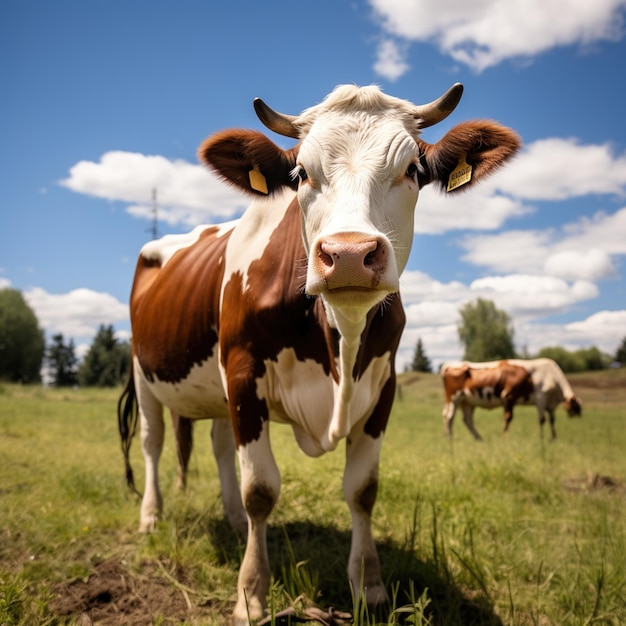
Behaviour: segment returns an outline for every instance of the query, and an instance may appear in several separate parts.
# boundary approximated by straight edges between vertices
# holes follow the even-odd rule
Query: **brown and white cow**
[[[510,359],[500,362],[473,362],[465,361],[447,364],[449,370],[458,367],[468,367],[474,372],[485,369],[489,370],[497,366],[501,363],[505,363],[510,366],[523,368],[529,374],[532,384],[532,393],[528,396],[524,394],[518,396],[514,402],[520,404],[531,404],[536,406],[541,436],[543,436],[543,426],[546,420],[546,412],[549,418],[552,439],[556,439],[555,420],[555,411],[559,404],[563,403],[569,417],[582,416],[582,402],[574,393],[570,384],[562,370],[554,360],[548,358],[528,359]],[[464,420],[466,424],[473,423],[473,406],[466,404],[464,410]],[[447,398],[444,407],[444,420],[449,414],[450,409]],[[475,404],[486,408],[492,408],[503,405],[501,401],[490,406]],[[465,410],[469,416],[465,419]],[[444,374],[444,367],[442,367],[442,377]],[[473,427],[469,429],[474,433]]]
[[[144,532],[154,527],[162,507],[158,481],[158,462],[164,439],[163,405],[187,419],[213,418],[213,447],[217,457],[226,514],[235,527],[247,529],[247,543],[239,574],[234,621],[241,624],[263,615],[270,579],[266,537],[266,521],[280,493],[280,475],[269,444],[269,420],[289,424],[302,451],[316,457],[346,442],[346,462],[342,489],[353,519],[348,573],[355,590],[363,583],[367,602],[373,605],[388,599],[370,526],[377,491],[379,455],[395,392],[394,358],[406,318],[398,292],[399,277],[407,262],[413,239],[414,209],[420,188],[432,182],[454,190],[473,186],[517,151],[520,141],[514,132],[491,121],[471,121],[455,126],[435,145],[420,140],[420,129],[440,122],[453,111],[462,94],[459,83],[434,102],[420,106],[384,94],[376,87],[339,86],[320,104],[295,117],[277,113],[257,99],[254,106],[262,122],[274,132],[299,140],[293,148],[284,151],[256,130],[226,130],[207,139],[199,148],[199,158],[224,179],[256,198],[238,221],[222,225],[198,227],[188,235],[168,236],[144,246],[139,257],[131,298],[133,376],[120,403],[120,430],[129,478],[128,448],[134,427],[132,406],[137,395],[146,478],[139,525]],[[236,486],[235,449],[241,466],[241,497]]]
[[[504,431],[506,432],[513,417],[513,408],[517,402],[524,403],[532,397],[533,389],[531,374],[524,368],[505,361],[491,363],[491,367],[473,368],[468,363],[456,364],[444,364],[441,369],[445,393],[445,401],[443,413],[447,434],[451,437],[455,413],[458,407],[462,409],[464,422],[477,441],[482,439],[474,426],[473,413],[475,407],[491,409],[504,406]]]

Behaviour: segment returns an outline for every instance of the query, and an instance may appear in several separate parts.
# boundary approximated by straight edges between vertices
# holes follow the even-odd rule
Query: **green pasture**
[[[557,412],[558,440],[540,439],[534,408],[518,406],[508,435],[502,435],[502,411],[476,410],[475,423],[485,441],[475,442],[457,415],[452,443],[444,436],[441,415],[443,392],[438,375],[404,374],[383,447],[379,493],[373,520],[383,571],[392,601],[388,614],[369,615],[348,585],[345,569],[349,548],[350,518],[342,497],[343,451],[310,460],[296,446],[288,426],[272,425],[273,448],[282,474],[281,498],[270,520],[269,541],[274,577],[269,606],[274,613],[293,605],[299,613],[312,603],[353,614],[359,623],[458,625],[551,625],[626,624],[626,369],[570,376],[573,388],[583,401],[583,419],[568,419],[561,407]],[[156,533],[145,537],[137,533],[139,501],[125,489],[115,410],[119,390],[71,390],[1,385],[0,390],[0,625],[63,624],[227,624],[235,600],[237,571],[244,548],[224,520],[215,466],[210,447],[210,422],[198,423],[187,493],[175,490],[175,453],[169,428],[161,469],[166,514]],[[141,486],[143,467],[138,436],[132,448],[133,467]]]

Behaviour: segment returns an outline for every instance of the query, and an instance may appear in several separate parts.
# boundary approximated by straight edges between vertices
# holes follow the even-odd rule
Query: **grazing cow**
[[[508,363],[522,366],[530,372],[534,388],[534,393],[530,403],[535,403],[537,410],[541,433],[543,437],[543,426],[546,420],[544,413],[548,412],[552,439],[556,439],[555,420],[555,410],[562,401],[569,418],[582,416],[582,402],[574,393],[572,388],[564,373],[554,360],[547,358],[539,358],[530,360],[512,359]]]
[[[514,132],[491,121],[472,121],[455,126],[436,144],[429,145],[420,138],[420,129],[437,123],[450,114],[459,101],[463,86],[456,84],[436,101],[420,106],[385,95],[376,87],[339,86],[320,104],[295,117],[275,112],[260,100],[255,101],[256,112],[267,128],[299,142],[285,151],[256,130],[226,130],[207,139],[199,148],[199,158],[229,183],[256,197],[239,221],[217,226],[200,226],[187,235],[167,236],[144,246],[139,257],[131,297],[133,375],[120,401],[119,422],[129,481],[128,448],[135,425],[134,396],[138,402],[146,477],[139,527],[146,532],[155,526],[162,505],[157,470],[164,437],[163,406],[188,419],[214,418],[212,432],[226,514],[235,527],[247,529],[247,543],[239,573],[234,621],[244,624],[263,615],[270,579],[266,537],[266,521],[279,496],[280,475],[269,444],[269,420],[290,424],[301,450],[314,457],[347,443],[343,490],[353,520],[348,575],[356,591],[363,584],[368,605],[388,600],[370,525],[377,492],[379,455],[394,396],[396,378],[394,359],[405,321],[398,280],[407,262],[413,239],[414,208],[421,188],[432,181],[451,191],[472,186],[518,151],[520,141]],[[239,457],[241,496],[236,486],[235,449]]]
[[[534,392],[529,397],[523,396],[517,398],[516,403],[521,404],[534,404],[537,409],[541,437],[543,437],[543,426],[546,420],[546,412],[548,413],[552,439],[556,439],[555,420],[555,410],[562,401],[569,417],[582,416],[582,402],[574,393],[564,373],[554,360],[548,358],[528,359],[509,359],[502,362],[510,365],[524,368],[530,375]],[[473,371],[493,368],[498,362],[465,362],[449,363],[448,367],[467,366]],[[447,398],[444,407],[444,417],[449,413]],[[472,420],[472,407],[467,407],[470,423]]]
[[[443,415],[447,433],[451,436],[456,409],[461,406],[464,422],[476,440],[482,440],[473,423],[473,411],[476,406],[489,409],[504,406],[504,432],[506,432],[513,417],[513,408],[516,402],[526,402],[532,397],[533,385],[530,372],[523,367],[503,361],[494,363],[492,367],[473,368],[468,364],[454,365],[444,364],[441,369],[445,392],[445,400]]]

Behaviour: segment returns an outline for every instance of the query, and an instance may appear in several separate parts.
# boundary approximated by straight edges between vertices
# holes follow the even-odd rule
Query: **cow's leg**
[[[557,436],[555,428],[555,414],[554,409],[547,409],[548,412],[551,431],[552,440],[556,439]]]
[[[442,412],[446,434],[450,437],[452,437],[453,431],[453,423],[455,415],[456,409],[456,403],[452,400],[445,402]]]
[[[266,538],[267,519],[278,498],[280,490],[280,475],[271,450],[269,439],[269,424],[265,420],[259,438],[239,446],[239,455],[243,504],[248,518],[247,544],[239,572],[237,601],[233,614],[235,624],[248,624],[249,619],[256,620],[263,616],[270,583],[270,569]]]
[[[158,465],[163,446],[164,434],[163,406],[151,393],[137,366],[135,370],[136,388],[140,417],[141,440],[145,466],[145,485],[140,514],[140,532],[149,532],[153,530],[162,510],[162,499],[159,487],[158,474]]]
[[[463,419],[466,426],[471,433],[477,441],[481,441],[482,438],[476,429],[474,425],[473,416],[474,411],[474,407],[467,403],[462,404]]]
[[[514,402],[508,399],[505,399],[504,414],[504,427],[503,431],[506,433],[513,418],[513,412]]]
[[[172,421],[176,444],[178,462],[177,471],[177,488],[181,490],[185,490],[187,482],[187,473],[189,460],[193,446],[193,420],[180,416],[171,410]]]
[[[540,436],[543,440],[543,429],[545,421],[545,408],[542,404],[538,402],[537,407],[538,421],[540,429]]]
[[[346,444],[346,464],[343,481],[344,496],[350,510],[352,521],[352,538],[348,566],[348,575],[355,594],[359,593],[362,584],[367,604],[373,606],[387,601],[388,597],[382,581],[379,560],[371,529],[371,517],[377,494],[378,482],[378,465],[383,436],[374,438],[364,432],[362,424],[351,431]]]
[[[235,461],[236,451],[235,443],[230,420],[226,419],[214,419],[212,424],[211,435],[214,455],[217,463],[221,486],[222,498],[226,515],[231,525],[244,539],[247,534],[247,517],[242,503],[237,476]]]

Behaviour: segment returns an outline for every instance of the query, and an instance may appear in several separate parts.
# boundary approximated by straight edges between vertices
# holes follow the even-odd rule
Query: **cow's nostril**
[[[334,263],[333,260],[333,255],[330,254],[324,251],[323,246],[321,246],[319,250],[319,258],[324,265],[328,268],[332,267]],[[334,256],[337,256],[336,253]]]
[[[366,266],[370,266],[374,264],[375,263],[378,252],[378,248],[376,248],[376,249],[366,254],[365,258],[364,259],[364,265]]]

